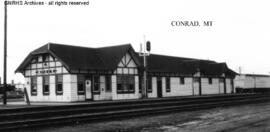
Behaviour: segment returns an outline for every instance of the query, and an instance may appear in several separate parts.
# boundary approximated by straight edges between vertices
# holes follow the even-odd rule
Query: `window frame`
[[[80,95],[85,95],[85,79],[83,75],[77,75],[77,94]],[[82,90],[81,88],[82,86]]]
[[[42,83],[43,89],[43,95],[50,95],[50,76],[46,75],[47,76],[43,76],[43,82],[42,80],[43,85]],[[45,80],[48,79],[48,81]]]
[[[63,75],[56,75],[55,78],[55,89],[56,95],[63,95]],[[59,89],[59,85],[61,85],[61,91],[59,91],[58,87]],[[59,79],[61,76],[61,81],[59,81]]]
[[[133,75],[118,75],[117,78],[117,94],[135,93],[135,76]]]
[[[165,77],[165,80],[166,92],[171,92],[170,78],[171,77]]]
[[[105,77],[105,81],[106,89],[105,87],[106,92],[111,92],[112,91],[111,82],[111,77],[112,76],[108,75],[106,76]]]
[[[213,78],[212,77],[208,77],[208,84],[212,85],[213,83]]]
[[[30,77],[30,86],[31,96],[36,96],[37,94],[37,78],[35,75],[34,77]]]
[[[185,83],[185,77],[180,77],[180,85],[184,85]]]
[[[96,94],[100,94],[100,76],[96,75],[94,75],[93,78],[93,93]]]

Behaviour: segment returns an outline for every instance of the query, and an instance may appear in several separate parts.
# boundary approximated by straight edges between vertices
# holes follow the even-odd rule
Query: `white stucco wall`
[[[227,94],[231,94],[233,90],[232,83],[231,84],[231,79],[230,78],[226,78],[226,92]]]
[[[55,81],[55,75],[50,75],[49,78],[50,82],[49,86],[50,90],[49,91],[49,95],[43,95],[43,80],[42,76],[38,76],[37,79],[37,95],[31,95],[31,91],[30,86],[31,82],[30,81],[30,77],[27,77],[25,78],[27,91],[29,96],[29,100],[33,102],[68,102],[84,100],[84,95],[80,96],[77,95],[77,79],[76,75],[66,74],[64,74],[63,77],[63,94],[61,95],[57,95],[55,89],[56,86]]]
[[[170,77],[170,82],[171,90],[170,92],[166,92],[166,83],[165,79],[166,78],[162,79],[164,83],[164,88],[163,95],[164,97],[179,96],[184,96],[193,95],[192,84],[192,78],[184,78],[185,82],[184,84],[180,84],[180,77]]]
[[[239,87],[242,88],[255,88],[253,87],[262,88],[269,88],[270,86],[270,77],[268,76],[255,76],[257,75],[252,76],[240,75],[241,76],[236,76],[235,81],[235,88]]]
[[[147,97],[150,98],[156,98],[157,96],[157,77],[153,77],[151,78],[152,80],[152,92],[148,92]]]
[[[139,94],[139,79],[137,74],[135,77],[135,92],[133,93],[117,93],[117,86],[116,77],[117,79],[116,75],[113,75],[112,80],[113,84],[112,82],[112,99],[115,100],[131,99],[138,99],[140,97]]]
[[[209,82],[208,78],[203,78],[201,79],[202,85],[202,93],[203,95],[208,94],[219,94],[219,79],[217,78],[212,78],[212,84],[209,84]]]

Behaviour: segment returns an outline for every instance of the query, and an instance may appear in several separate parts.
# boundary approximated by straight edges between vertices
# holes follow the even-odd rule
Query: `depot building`
[[[130,44],[98,48],[92,48],[49,43],[31,52],[19,66],[16,71],[22,73],[25,78],[25,85],[30,101],[35,102],[71,102],[93,100],[108,100],[137,99],[142,98],[144,89],[147,98],[154,98],[178,96],[203,95],[210,94],[225,94],[234,92],[234,84],[233,80],[236,73],[227,67],[226,63],[218,63],[214,61],[189,58],[185,58],[152,54],[147,57],[147,69],[143,68],[143,58],[134,50]],[[142,87],[143,82],[143,73],[145,69],[147,72],[147,88]]]

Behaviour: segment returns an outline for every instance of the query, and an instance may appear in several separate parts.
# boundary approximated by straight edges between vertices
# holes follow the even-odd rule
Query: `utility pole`
[[[144,38],[144,42],[142,47],[142,43],[140,46],[140,51],[139,55],[142,56],[143,56],[143,63],[144,61],[143,66],[143,81],[142,94],[142,98],[147,98],[147,92],[148,94],[147,89],[147,59],[146,57],[150,55],[151,45],[150,47],[150,43],[148,40],[146,43],[145,39],[145,35]],[[147,50],[148,52],[145,51]],[[143,47],[143,49],[141,48]]]
[[[242,69],[240,65],[239,68],[239,74],[242,74]]]
[[[6,105],[7,103],[7,97],[6,92],[7,88],[6,79],[6,73],[7,69],[6,65],[7,61],[6,59],[7,55],[7,4],[5,0],[4,2],[4,14],[5,12],[4,17],[4,64],[3,68],[4,66],[3,79],[3,86],[4,84],[3,91],[3,104]]]

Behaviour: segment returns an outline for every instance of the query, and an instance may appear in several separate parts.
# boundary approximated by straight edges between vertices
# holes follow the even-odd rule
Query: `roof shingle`
[[[108,47],[97,48],[93,48],[74,46],[51,43],[49,43],[31,52],[17,69],[16,72],[22,72],[34,56],[41,54],[48,53],[59,59],[65,66],[69,71],[72,70],[115,70],[117,67],[117,65],[125,54],[129,53],[134,60],[136,64],[140,67],[143,62],[142,57],[139,57],[138,53],[136,53],[130,44],[120,45]],[[226,63],[218,63],[214,61],[210,60],[203,60],[199,59],[178,57],[152,54],[147,57],[147,68],[148,72],[168,72],[185,74],[194,74],[199,71],[205,75],[220,75],[224,73],[230,75],[235,76],[235,72],[227,67]]]

